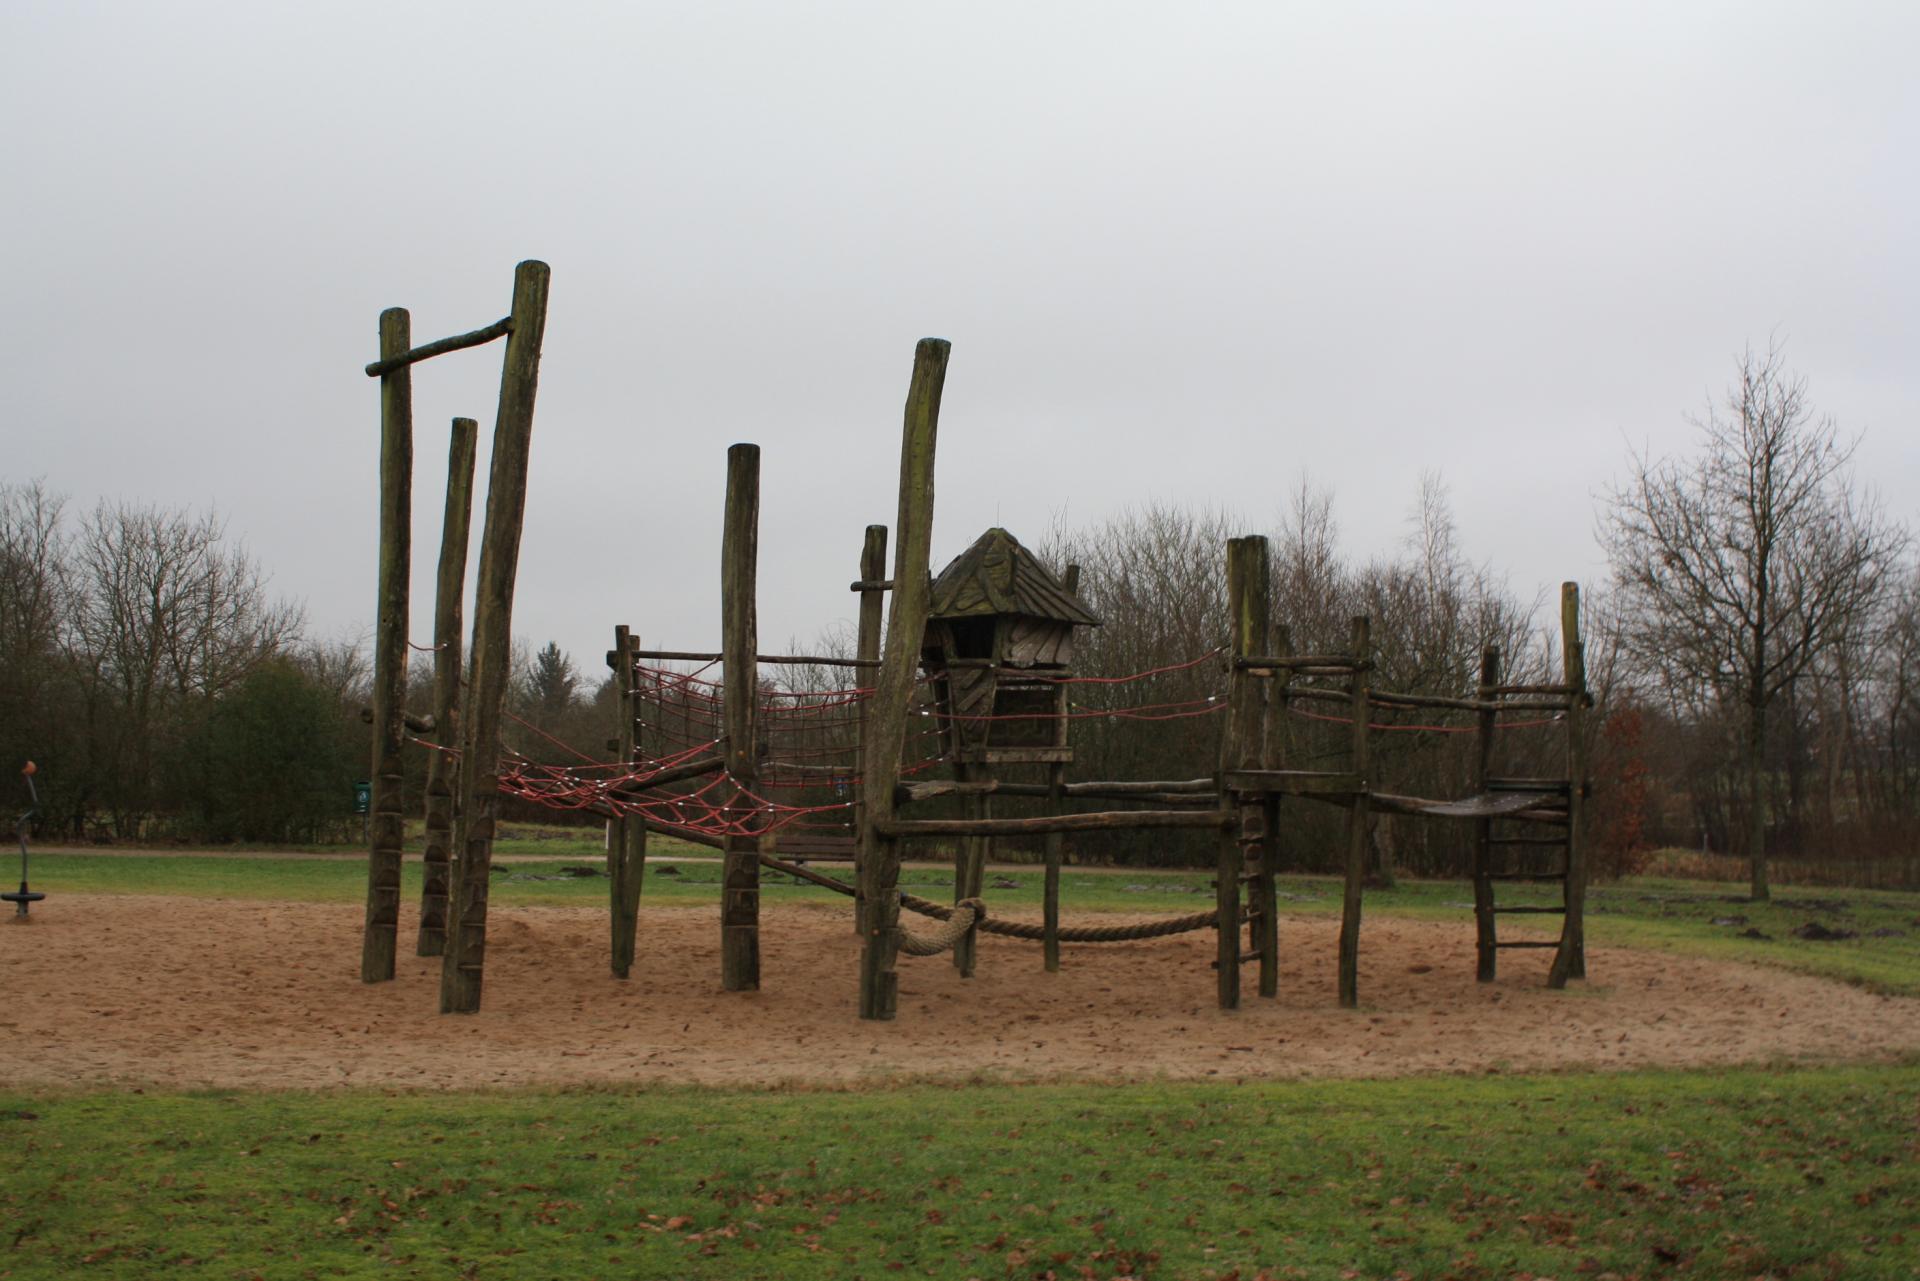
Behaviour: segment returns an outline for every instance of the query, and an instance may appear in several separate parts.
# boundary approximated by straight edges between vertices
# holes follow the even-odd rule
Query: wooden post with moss
[[[1497,933],[1492,871],[1491,818],[1478,818],[1473,821],[1472,844],[1472,867],[1476,940],[1476,977],[1479,982],[1493,982],[1497,974]],[[1473,794],[1486,794],[1492,763],[1498,715],[1493,702],[1499,698],[1500,653],[1490,645],[1482,651],[1477,700],[1485,704],[1476,715],[1475,757],[1473,779]]]
[[[1356,790],[1350,802],[1341,926],[1338,957],[1338,997],[1340,1006],[1354,1009],[1358,1004],[1358,963],[1363,891],[1367,861],[1369,768],[1369,695],[1371,660],[1370,620],[1363,615],[1352,620],[1350,647],[1355,664],[1351,688],[1351,772],[1357,777]]]
[[[1060,885],[1065,846],[1065,833],[1048,833],[1044,839],[1043,930],[1043,964],[1047,972],[1058,972],[1060,965]],[[1059,729],[1057,745],[1066,746],[1070,718],[1069,687],[1063,680],[1058,687],[1056,710]],[[1066,764],[1057,762],[1049,765],[1049,798],[1056,811],[1065,795]],[[1077,595],[1081,568],[1076,563],[1065,566],[1062,583],[1069,595]]]
[[[856,658],[864,665],[856,669],[858,682],[870,681],[880,654],[881,632],[887,585],[885,581],[888,532],[886,525],[866,526],[858,578],[853,587],[859,594],[856,646]],[[861,801],[856,799],[852,823],[854,836],[856,888],[854,922],[856,937],[861,934],[863,892],[860,871],[866,856]],[[856,732],[855,759],[860,760],[869,726],[873,703],[870,696],[861,700]]]
[[[610,885],[610,969],[615,978],[628,979],[634,958],[637,933],[637,917],[643,885],[648,835],[644,819],[620,813],[610,828],[607,856]],[[615,627],[615,645],[609,656],[612,665],[617,711],[615,748],[621,761],[631,767],[640,760],[637,706],[635,640],[625,625]]]
[[[751,789],[758,778],[758,687],[756,593],[760,452],[758,445],[741,443],[729,448],[722,548],[722,603],[724,682],[722,687],[726,769],[737,795]],[[759,839],[756,833],[726,835],[723,846],[722,985],[728,991],[758,990],[760,983],[758,934],[759,910]]]
[[[1232,538],[1227,544],[1227,590],[1230,626],[1226,722],[1222,735],[1220,804],[1234,813],[1234,822],[1221,828],[1216,868],[1217,934],[1217,999],[1221,1009],[1236,1009],[1240,1002],[1242,888],[1249,862],[1258,859],[1260,807],[1227,790],[1225,772],[1258,768],[1264,735],[1263,698],[1253,673],[1235,660],[1268,652],[1268,542],[1263,536]]]
[[[389,981],[394,977],[404,838],[403,772],[404,724],[409,616],[412,444],[411,366],[403,364],[380,375],[381,422],[378,587],[374,660],[371,811],[368,880],[361,972],[363,982]],[[410,348],[410,317],[404,308],[390,308],[378,319],[381,361],[405,355]]]
[[[472,418],[454,418],[451,422],[447,482],[435,596],[433,696],[434,735],[441,748],[430,754],[426,783],[422,895],[417,940],[417,956],[441,956],[445,945],[457,773],[463,610],[478,425]]]
[[[929,566],[938,415],[951,344],[932,338],[919,341],[904,415],[892,598],[882,662],[875,684],[862,752],[861,881],[862,940],[859,1009],[862,1019],[891,1020],[897,1012],[897,959],[901,942],[899,889],[900,851],[898,840],[882,833],[882,825],[891,822],[896,807],[895,790],[907,736],[907,717],[917,673],[930,596]]]
[[[1561,606],[1563,672],[1568,701],[1566,717],[1568,790],[1564,914],[1562,933],[1549,976],[1549,987],[1559,989],[1571,978],[1586,978],[1584,943],[1584,902],[1587,874],[1587,840],[1585,832],[1585,794],[1589,783],[1586,725],[1589,702],[1584,665],[1584,648],[1580,632],[1578,583],[1567,582],[1562,585]]]
[[[550,279],[547,264],[530,260],[517,265],[493,442],[487,506],[477,578],[467,697],[462,728],[451,913],[442,972],[440,1012],[477,1012],[481,1003],[492,848],[498,802],[499,727],[511,660],[512,607],[524,513],[529,452]]]

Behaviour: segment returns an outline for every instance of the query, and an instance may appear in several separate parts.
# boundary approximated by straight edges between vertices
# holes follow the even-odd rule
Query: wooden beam
[[[755,654],[755,663],[762,665],[811,665],[846,668],[878,667],[878,660],[824,656]],[[637,649],[634,653],[636,659],[660,661],[690,661],[708,663],[722,661],[725,656],[722,652]],[[613,657],[612,651],[608,651],[609,663]]]
[[[897,1012],[897,959],[901,942],[898,891],[900,852],[897,840],[881,831],[894,815],[894,794],[907,735],[907,716],[917,673],[930,596],[929,566],[938,416],[950,350],[948,341],[929,338],[918,343],[903,422],[892,600],[882,662],[871,701],[861,759],[864,807],[860,877],[862,932],[859,1009],[862,1019],[891,1020]]]
[[[453,418],[451,425],[446,493],[436,584],[434,638],[433,712],[443,749],[430,754],[426,784],[422,896],[417,937],[417,955],[427,958],[444,954],[454,822],[459,707],[461,692],[463,611],[478,427],[472,418]]]
[[[1348,771],[1324,771],[1245,769],[1225,771],[1224,780],[1227,790],[1254,793],[1292,795],[1322,795],[1344,798],[1365,787],[1360,776]]]
[[[757,557],[760,448],[743,442],[728,449],[726,495],[722,548],[722,637],[724,661],[723,706],[724,752],[728,772],[739,788],[750,789],[758,777]],[[760,987],[759,940],[759,841],[757,835],[729,835],[724,845],[721,960],[724,991],[755,991]]]
[[[404,836],[403,752],[409,613],[412,456],[411,372],[403,365],[382,375],[380,389],[381,417],[378,581],[374,662],[371,811],[367,893],[361,964],[362,982],[385,982],[394,978]],[[406,351],[409,341],[409,312],[393,307],[379,316],[379,342],[383,359]]]
[[[891,838],[984,835],[1010,836],[1041,835],[1051,832],[1182,829],[1227,829],[1234,825],[1233,817],[1217,809],[1200,811],[1184,809],[1176,810],[1105,811],[1010,818],[960,818],[912,820],[886,819],[872,824],[880,835]]]
[[[443,957],[440,1005],[441,1013],[477,1013],[481,1003],[492,851],[499,797],[498,759],[501,712],[510,671],[513,597],[524,514],[529,455],[550,279],[548,265],[531,259],[516,267],[511,330],[505,351],[492,450],[488,498],[476,584],[467,697],[463,713],[453,876],[447,947]]]
[[[382,358],[366,366],[365,373],[370,377],[383,377],[408,368],[413,364],[444,354],[484,344],[506,335],[511,331],[513,318],[508,316],[486,327],[460,335],[439,340],[409,350],[388,354],[384,346]]]

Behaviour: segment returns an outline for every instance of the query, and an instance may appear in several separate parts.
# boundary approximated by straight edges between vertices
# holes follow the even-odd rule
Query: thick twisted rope
[[[1061,927],[1056,934],[1062,942],[1093,943],[1135,941],[1167,936],[1213,927],[1218,923],[1218,910],[1178,917],[1116,925]],[[976,926],[981,932],[1033,941],[1044,940],[1045,933],[1043,925],[990,919],[980,921]],[[901,905],[915,912],[944,921],[956,914],[954,908],[902,892]]]
[[[948,951],[986,918],[985,904],[978,898],[970,898],[961,901],[948,911],[941,926],[928,934],[918,934],[903,926],[901,930],[901,950],[910,956],[932,956]]]
[[[1064,927],[1057,931],[1061,942],[1090,943],[1138,941],[1216,927],[1218,910],[1177,917],[1115,925]],[[967,922],[954,937],[962,937],[968,927],[986,933],[1032,941],[1043,941],[1046,935],[1042,925],[986,918],[983,903],[977,919]],[[855,887],[808,868],[763,853],[758,857],[762,865],[803,879],[852,897]],[[900,904],[913,912],[952,924],[960,906],[980,900],[965,900],[962,905],[949,906],[900,891]],[[950,941],[927,952],[914,951],[914,945],[902,944],[911,955],[933,955],[952,945]],[[944,937],[947,931],[929,938]]]

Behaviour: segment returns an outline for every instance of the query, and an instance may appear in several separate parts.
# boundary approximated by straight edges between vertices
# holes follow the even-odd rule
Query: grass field
[[[826,1095],[697,1091],[434,1095],[316,1094],[0,1097],[0,1209],[12,1245],[0,1250],[0,1275],[15,1277],[1171,1277],[1912,1277],[1920,1241],[1920,1166],[1914,1151],[1920,1072],[1885,1067],[1814,1072],[1442,1079],[1267,1086],[967,1088]]]
[[[0,1278],[674,1277],[1313,1278],[1888,1278],[1920,1276],[1920,1066],[1913,1063],[1819,1069],[1456,1077],[1229,1085],[962,1085],[820,1093],[693,1089],[466,1092],[165,1093],[74,1088],[0,1094]],[[1822,974],[1889,993],[1920,994],[1920,898],[1909,894],[1791,890],[1758,908],[1711,882],[1637,881],[1594,888],[1590,934],[1597,945],[1664,947]],[[34,883],[54,895],[84,892],[349,902],[364,894],[364,865],[350,858],[36,853]],[[598,846],[533,839],[501,849],[494,898],[500,905],[600,904],[608,883],[531,854],[562,853],[593,867]],[[1067,871],[1069,913],[1186,911],[1209,898],[1204,874]],[[691,906],[717,899],[719,866],[681,853],[653,860],[647,902]],[[1368,913],[1465,918],[1469,891],[1460,883],[1408,883],[1367,897]],[[1337,912],[1335,882],[1288,877],[1281,902],[1288,913]],[[996,905],[1038,910],[1038,872],[990,874]],[[767,875],[767,900],[841,907],[836,895]],[[902,878],[930,898],[951,892],[948,871],[928,867]],[[1853,937],[1818,942],[1793,936],[1808,921]]]

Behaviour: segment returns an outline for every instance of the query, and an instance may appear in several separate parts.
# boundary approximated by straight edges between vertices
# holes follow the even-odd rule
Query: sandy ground
[[[358,983],[358,906],[71,894],[38,905],[28,926],[0,925],[0,1080],[12,1086],[415,1087],[604,1083],[852,1086],[909,1079],[1225,1079],[1880,1059],[1920,1052],[1920,1003],[1772,970],[1650,952],[1592,949],[1591,982],[1557,994],[1542,987],[1549,952],[1508,954],[1500,983],[1473,982],[1471,922],[1370,921],[1362,948],[1362,1011],[1339,1011],[1334,990],[1335,921],[1319,918],[1284,920],[1281,998],[1248,997],[1237,1013],[1214,1008],[1211,933],[1067,950],[1061,974],[1044,974],[1037,945],[985,938],[977,978],[959,980],[948,958],[903,959],[899,1020],[875,1025],[855,1019],[857,945],[845,910],[767,908],[762,929],[764,991],[729,995],[718,988],[718,920],[712,908],[646,909],[634,979],[607,977],[604,914],[583,907],[496,910],[483,1011],[474,1017],[436,1014],[439,962],[403,956],[395,983]]]

